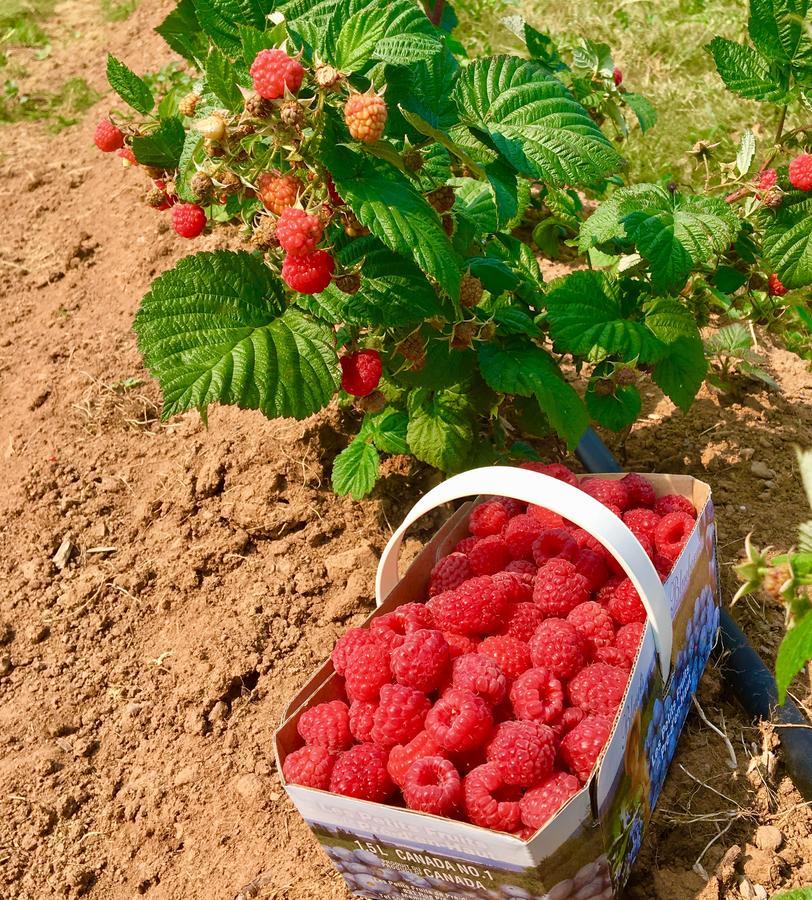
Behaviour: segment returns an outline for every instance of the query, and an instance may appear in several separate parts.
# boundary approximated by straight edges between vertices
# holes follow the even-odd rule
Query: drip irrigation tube
[[[773,675],[731,616],[723,606],[720,620],[719,667],[725,683],[748,714],[754,718],[772,722],[783,746],[786,767],[795,785],[806,801],[812,800],[812,726],[800,709],[789,699],[782,705],[778,705],[776,684]],[[589,429],[575,451],[586,469],[591,472],[618,472],[622,470],[615,458],[595,432]]]

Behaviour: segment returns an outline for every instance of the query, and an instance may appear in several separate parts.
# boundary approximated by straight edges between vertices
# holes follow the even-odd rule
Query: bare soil
[[[374,563],[393,526],[436,476],[397,458],[372,499],[359,503],[334,497],[328,484],[332,459],[346,443],[346,415],[332,409],[305,422],[269,422],[256,413],[214,409],[207,429],[195,413],[160,423],[158,390],[143,370],[130,325],[151,279],[193,248],[167,230],[167,219],[144,205],[145,176],[94,150],[90,130],[111,103],[108,97],[78,126],[54,136],[38,123],[7,125],[0,130],[0,186],[6,218],[0,242],[0,897],[16,900],[64,897],[118,898],[345,898],[347,892],[281,789],[274,767],[270,738],[286,702],[346,628],[371,610]],[[784,773],[778,741],[743,716],[711,667],[702,682],[699,699],[707,718],[728,735],[735,754],[735,769],[722,739],[693,712],[627,896],[638,898],[740,897],[743,878],[769,895],[780,887],[812,885],[812,814]],[[651,390],[645,417],[625,442],[626,466],[643,471],[687,472],[710,482],[716,495],[726,598],[735,590],[730,570],[750,529],[762,544],[788,546],[804,510],[791,444],[812,445],[812,380],[803,361],[768,344],[764,352],[780,393],[745,384],[732,396],[704,391],[688,417]],[[54,48],[45,65],[30,59],[30,86],[41,88],[80,74],[105,91],[104,58],[108,49],[139,71],[164,65],[172,54],[151,31],[169,9],[169,3],[145,0],[125,23],[105,25],[93,0],[67,0],[49,23]],[[752,600],[741,603],[735,614],[770,664],[782,635],[782,611]],[[69,560],[61,570],[52,559],[65,540]],[[773,470],[769,479],[753,474],[754,461]],[[197,241],[194,250],[216,247],[224,238]]]

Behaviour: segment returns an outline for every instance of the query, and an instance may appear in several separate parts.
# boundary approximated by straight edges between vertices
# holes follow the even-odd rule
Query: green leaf
[[[474,438],[473,413],[465,398],[459,391],[450,389],[435,392],[420,387],[409,394],[407,440],[412,453],[419,459],[445,472],[457,472],[463,468]]]
[[[713,275],[713,283],[716,288],[726,294],[733,294],[747,282],[749,274],[729,266],[720,266]]]
[[[748,25],[749,35],[756,48],[766,57],[777,62],[802,66],[809,65],[812,60],[812,46],[808,31],[808,0],[750,0],[750,15]]]
[[[531,305],[536,305],[540,296],[540,287],[543,283],[543,278],[538,262],[532,249],[528,244],[510,235],[501,234],[488,244],[487,255],[502,261],[518,276],[520,282],[516,289],[517,295]]]
[[[786,74],[782,72],[757,51],[751,48],[717,36],[707,46],[713,57],[720,76],[730,90],[745,98],[760,101],[782,102],[786,99],[788,84]]]
[[[318,296],[318,303],[341,304],[343,318],[348,324],[389,327],[417,323],[441,313],[441,305],[435,290],[415,264],[393,253],[372,235],[348,241],[334,253],[337,261],[343,269],[354,269],[360,266],[361,286],[356,294],[346,295],[333,283]]]
[[[110,85],[123,101],[138,112],[147,115],[152,111],[155,101],[152,92],[146,83],[123,63],[108,53],[107,62],[107,78]]]
[[[452,184],[455,188],[456,198],[454,208],[455,214],[471,221],[479,232],[485,234],[490,234],[498,230],[497,212],[494,193],[489,183],[484,183],[472,178],[458,178],[452,180]]]
[[[777,894],[772,895],[771,900],[812,900],[812,887],[804,888],[795,889]]]
[[[797,288],[812,284],[812,199],[803,194],[794,193],[785,197],[781,207],[767,225],[763,237],[763,250],[766,262],[787,288]]]
[[[377,449],[360,434],[335,458],[332,473],[332,487],[338,495],[350,495],[359,501],[371,491],[378,479],[380,460]]]
[[[176,6],[154,30],[164,39],[171,49],[190,62],[196,65],[205,57],[208,48],[208,44],[204,36],[197,18],[193,0],[181,0]]]
[[[535,397],[541,410],[545,413],[551,424],[571,449],[576,445],[589,425],[589,418],[583,403],[574,388],[564,380],[555,362],[546,351],[527,340],[516,338],[502,345],[492,343],[480,345],[478,353],[481,374],[490,388],[500,393],[515,394],[525,397]]]
[[[325,159],[339,193],[350,206],[362,224],[393,252],[411,258],[451,296],[456,299],[459,294],[460,270],[450,242],[436,213],[405,176],[386,162],[357,153],[346,147],[325,148]]]
[[[233,111],[241,110],[244,104],[244,98],[238,86],[239,74],[234,64],[227,59],[216,47],[212,47],[206,62],[205,71],[207,88],[213,93],[226,109]]]
[[[642,406],[642,400],[638,390],[634,385],[616,387],[614,393],[606,395],[596,393],[594,381],[591,381],[585,396],[587,409],[592,417],[598,424],[615,431],[619,431],[633,423],[639,416]]]
[[[678,301],[666,298],[658,298],[644,304],[645,326],[661,341],[666,344],[671,344],[681,338],[687,338],[694,341],[702,341],[694,314],[689,308]]]
[[[641,131],[644,133],[653,127],[657,121],[657,113],[655,108],[647,98],[640,94],[631,92],[627,92],[622,95],[623,103],[630,108],[637,118]]]
[[[756,141],[754,133],[750,129],[746,129],[742,135],[737,152],[736,163],[738,171],[741,176],[746,176],[749,172],[755,156],[756,150]]]
[[[667,355],[657,362],[652,373],[652,379],[677,406],[686,412],[690,408],[707,372],[707,365],[702,342],[682,337],[668,347]]]
[[[273,49],[277,47],[283,42],[285,35],[284,22],[279,25],[263,31],[250,26],[239,26],[238,31],[242,52],[242,57],[246,66],[251,66],[259,52],[266,49]]]
[[[189,184],[197,169],[194,162],[195,156],[203,143],[203,136],[191,128],[186,134],[178,165],[178,175],[176,179],[176,189],[179,197],[188,202],[197,202],[197,198],[190,191]]]
[[[752,338],[746,327],[738,323],[734,323],[720,328],[705,341],[706,350],[714,354],[738,356],[752,348]]]
[[[382,452],[392,454],[409,454],[409,448],[407,438],[408,416],[405,411],[389,407],[376,414],[368,414],[364,420],[363,433],[368,434],[377,448]]]
[[[281,284],[259,257],[243,252],[218,251],[187,257],[154,281],[136,316],[135,328],[147,368],[159,380],[164,396],[164,417],[195,407],[204,411],[213,401],[262,411],[266,416],[304,418],[328,404],[340,380],[332,329],[293,308],[286,309]]]
[[[485,166],[485,174],[492,189],[496,211],[496,219],[498,227],[507,228],[518,220],[529,204],[529,185],[525,191],[521,191],[522,196],[520,201],[520,184],[527,185],[524,181],[520,182],[516,175],[507,164],[500,159]]]
[[[132,149],[138,164],[168,170],[177,168],[184,146],[186,134],[182,121],[178,116],[162,120],[157,130],[148,135],[132,138]]]
[[[789,629],[780,646],[776,660],[776,679],[780,704],[784,703],[787,690],[792,680],[812,658],[812,612],[807,612],[794,626]]]
[[[240,39],[239,26],[250,26],[261,30],[265,28],[267,14],[272,10],[275,4],[272,0],[194,0],[196,13],[200,25],[216,46],[232,59],[242,50]]]
[[[663,354],[663,344],[643,322],[628,318],[624,309],[624,299],[620,284],[603,273],[589,270],[574,271],[546,294],[547,314],[551,336],[558,352],[567,352],[597,361],[607,356],[617,355],[628,361],[638,359],[642,362],[652,362]]]
[[[453,94],[461,121],[476,133],[483,132],[509,163],[521,174],[541,178],[554,184],[580,185],[593,183],[621,165],[621,158],[582,106],[576,102],[561,82],[552,77],[539,64],[514,57],[503,56],[475,61],[461,71]]]

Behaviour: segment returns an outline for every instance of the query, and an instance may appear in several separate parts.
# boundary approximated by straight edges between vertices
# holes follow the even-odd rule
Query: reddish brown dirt
[[[7,222],[0,237],[0,450],[3,466],[0,525],[0,896],[13,900],[87,896],[94,898],[343,898],[345,891],[279,786],[269,740],[286,701],[328,651],[336,635],[371,609],[374,562],[392,527],[434,476],[395,460],[373,499],[360,503],[335,498],[328,487],[331,461],[346,440],[341,416],[333,410],[303,423],[265,421],[259,414],[213,409],[207,429],[195,413],[161,424],[156,388],[143,371],[131,329],[132,316],[151,279],[190,250],[142,200],[144,177],[95,152],[88,134],[108,103],[101,103],[82,124],[52,137],[40,123],[1,126],[0,184]],[[812,815],[783,772],[780,748],[742,716],[711,669],[703,681],[700,699],[708,718],[727,732],[736,752],[736,769],[730,769],[721,739],[692,713],[629,894],[636,898],[738,897],[742,878],[767,889],[812,883]],[[729,568],[750,528],[764,544],[787,545],[804,510],[790,443],[812,444],[809,373],[801,362],[780,350],[769,350],[769,366],[782,388],[777,395],[756,388],[735,398],[704,393],[688,417],[651,392],[648,415],[625,445],[629,468],[686,472],[710,480],[719,504],[721,553],[727,598],[734,589]],[[145,0],[125,24],[100,25],[95,2],[69,0],[48,25],[55,49],[45,66],[30,60],[31,83],[40,86],[81,74],[103,91],[104,51],[109,49],[138,70],[158,67],[172,57],[151,31],[169,4]],[[743,602],[737,614],[770,662],[781,636],[781,611]],[[754,847],[758,825],[777,825],[783,841],[777,851]],[[75,550],[62,571],[51,560],[66,536]],[[751,462],[763,461],[776,475],[766,480],[751,473]],[[720,875],[707,885],[691,868],[699,857],[707,873]]]

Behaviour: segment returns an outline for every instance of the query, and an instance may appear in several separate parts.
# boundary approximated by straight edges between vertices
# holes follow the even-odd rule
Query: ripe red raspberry
[[[331,776],[336,756],[323,746],[306,746],[293,752],[287,756],[283,764],[283,775],[288,783],[324,790],[329,790]]]
[[[402,788],[407,771],[416,760],[427,757],[446,757],[446,753],[436,742],[428,732],[424,730],[406,744],[393,746],[390,751],[388,762],[388,771],[395,784]]]
[[[402,605],[391,612],[375,618],[370,622],[370,630],[377,639],[381,643],[391,650],[403,643],[405,636],[419,630],[434,628],[434,620],[430,611],[425,604],[417,603],[408,603]]]
[[[470,515],[468,525],[470,533],[478,538],[500,534],[510,518],[507,510],[504,505],[498,502],[491,501],[479,505],[473,509]]]
[[[621,581],[614,589],[607,601],[606,608],[611,617],[620,625],[625,625],[635,622],[645,622],[647,617],[645,608],[636,589],[630,579],[626,578]]]
[[[442,632],[448,644],[452,660],[457,658],[462,655],[475,652],[479,641],[468,636],[447,632]]]
[[[533,599],[547,616],[565,617],[574,608],[589,599],[589,589],[587,581],[576,569],[571,562],[561,559],[552,559],[539,568],[535,581]]]
[[[486,759],[497,766],[505,784],[531,787],[549,775],[553,768],[556,754],[555,737],[553,732],[548,726],[531,721],[509,721],[499,725],[486,749]]]
[[[636,536],[642,535],[650,539],[653,538],[654,531],[661,518],[653,509],[643,508],[634,508],[625,512],[622,517],[623,521]]]
[[[528,670],[516,679],[510,692],[510,699],[517,718],[545,723],[552,722],[561,715],[564,707],[564,693],[561,683],[553,674],[551,670],[545,667],[536,667]]]
[[[583,710],[578,707],[566,707],[559,718],[550,723],[550,725],[559,741],[564,735],[569,733],[574,727],[582,721],[586,714]]]
[[[759,180],[757,186],[759,195],[766,194],[776,187],[778,180],[778,175],[776,169],[764,169],[759,174]]]
[[[276,224],[276,237],[280,245],[285,252],[293,256],[301,256],[314,252],[323,236],[324,227],[322,221],[316,216],[308,214],[305,210],[297,207],[288,207],[283,210]]]
[[[124,167],[131,167],[139,165],[138,164],[131,147],[124,146],[117,151],[117,156],[122,158]]]
[[[490,535],[490,536],[479,539],[469,552],[468,557],[473,572],[477,575],[492,575],[503,570],[510,560],[510,556],[507,546],[500,535]]]
[[[391,669],[396,681],[402,685],[415,688],[425,693],[430,693],[439,687],[447,674],[451,664],[451,653],[447,642],[439,630],[417,630],[406,636],[403,642],[391,651]]]
[[[334,646],[331,657],[335,671],[340,675],[344,675],[348,657],[358,647],[371,644],[376,645],[381,643],[370,630],[361,628],[351,628],[338,638]]]
[[[466,554],[466,557],[470,549],[475,545],[478,540],[475,536],[469,536],[460,540],[455,546],[453,552]]]
[[[434,739],[443,749],[454,752],[463,752],[471,750],[483,743],[490,735],[493,725],[492,714],[488,703],[479,696],[470,691],[453,688],[444,693],[437,701],[426,717],[425,728]]]
[[[589,532],[581,528],[574,527],[569,529],[571,534],[580,548],[585,549],[589,549],[603,557],[611,573],[622,575],[623,571],[619,564],[604,546]]]
[[[580,671],[567,685],[571,704],[579,707],[589,714],[613,717],[624,695],[629,674],[625,669],[601,663],[593,663]]]
[[[532,550],[533,544],[540,535],[543,529],[534,516],[525,513],[517,515],[510,519],[503,532],[503,537],[512,558],[516,560],[520,559],[529,560],[533,558]]]
[[[507,588],[489,576],[480,576],[468,580],[453,591],[447,591],[428,600],[427,606],[440,630],[471,635],[485,635],[495,633],[510,610],[510,595]]]
[[[605,584],[609,577],[609,570],[605,560],[605,556],[587,548],[580,548],[574,563],[577,570],[586,580],[590,591],[596,591]]]
[[[179,236],[189,239],[199,236],[205,228],[207,220],[205,210],[197,204],[189,203],[182,203],[172,206],[171,221],[173,229]]]
[[[791,185],[795,188],[802,191],[808,191],[812,190],[812,154],[806,153],[801,153],[790,162],[788,171]]]
[[[358,743],[367,743],[372,741],[371,733],[374,722],[374,716],[379,704],[372,702],[355,700],[351,702],[349,709],[349,727],[352,735]]]
[[[293,175],[264,172],[257,179],[257,195],[267,209],[279,216],[289,207],[293,207],[297,200],[300,192],[304,190],[304,186],[300,180]]]
[[[608,603],[618,585],[624,580],[625,576],[613,575],[607,581],[595,594],[595,600],[605,607],[608,606]]]
[[[514,498],[501,496],[494,496],[492,502],[497,502],[505,508],[510,518],[523,513],[526,512],[526,504]]]
[[[572,623],[560,618],[548,618],[540,624],[530,640],[530,652],[534,666],[548,668],[558,680],[569,680],[589,662],[590,649],[588,642]]]
[[[421,758],[412,763],[406,774],[402,788],[406,805],[411,809],[441,816],[452,816],[459,808],[462,801],[462,780],[453,763],[442,757],[434,756]]]
[[[319,704],[303,712],[299,720],[297,727],[298,732],[307,745],[323,747],[332,752],[348,749],[353,743],[353,737],[350,730],[349,719],[349,712],[347,704],[340,700],[334,700]]]
[[[622,650],[615,646],[603,646],[596,649],[594,658],[596,662],[600,662],[612,666],[630,669],[631,665],[627,656]]]
[[[587,478],[580,483],[581,488],[588,494],[609,508],[622,512],[630,506],[631,500],[629,490],[622,480],[615,480],[596,478]]]
[[[646,624],[645,622],[634,622],[623,626],[618,630],[615,640],[615,645],[625,656],[629,665],[633,664],[644,635]]]
[[[533,591],[534,577],[514,572],[502,571],[494,574],[493,578],[496,583],[505,588],[508,593],[511,605],[523,602],[532,602],[532,595]]]
[[[374,743],[383,747],[390,748],[398,744],[406,744],[422,731],[427,714],[432,706],[428,698],[423,692],[416,689],[397,684],[385,684],[380,690],[380,700],[375,715],[371,735]]]
[[[562,528],[566,525],[563,517],[542,506],[532,504],[528,506],[528,514],[532,515],[544,529],[553,529]]]
[[[536,565],[540,566],[549,560],[555,558],[565,559],[574,563],[578,556],[580,548],[567,530],[563,528],[544,529],[539,536],[533,543],[532,548],[533,558]]]
[[[303,294],[316,294],[322,292],[331,282],[335,267],[334,258],[326,250],[317,250],[311,253],[300,256],[287,255],[283,262],[281,273],[283,279],[291,289]]]
[[[771,273],[768,280],[768,294],[772,297],[780,297],[785,295],[789,291],[780,280],[776,273]]]
[[[527,643],[516,638],[504,635],[493,635],[484,639],[477,648],[477,652],[494,660],[507,679],[511,681],[531,667],[532,663],[529,649]]]
[[[525,794],[520,803],[520,810],[523,824],[534,830],[538,830],[550,820],[565,804],[572,797],[580,791],[581,785],[577,777],[565,772],[559,771],[550,774],[547,778]]]
[[[430,576],[428,588],[428,596],[432,597],[447,590],[452,590],[474,575],[467,555],[462,553],[454,552],[438,560],[432,570]]]
[[[505,568],[505,573],[517,574],[534,578],[537,573],[538,566],[528,560],[519,559],[510,561]]]
[[[282,49],[263,49],[258,53],[253,62],[250,69],[254,89],[259,96],[265,99],[270,100],[282,98],[287,91],[295,95],[301,86],[304,75],[304,69],[299,61],[288,56]]]
[[[385,749],[374,744],[358,744],[338,756],[334,765],[330,781],[330,792],[380,803],[389,799],[396,789],[386,768],[388,754]]]
[[[503,624],[503,633],[523,641],[529,641],[544,618],[544,612],[533,602],[521,602],[516,604]]]
[[[475,648],[474,652],[464,654],[453,660],[452,667],[451,683],[453,688],[470,692],[480,697],[492,706],[496,706],[504,700],[507,694],[508,686],[507,678],[493,658],[486,655],[481,655],[477,653]]]
[[[654,507],[654,511],[662,517],[673,512],[682,512],[696,519],[697,513],[693,505],[689,499],[680,495],[665,495],[657,500]]]
[[[510,786],[505,783],[497,766],[492,763],[486,763],[472,770],[463,780],[464,810],[469,820],[474,824],[494,830],[514,833],[521,828],[521,818],[519,804],[521,789],[516,786]]]
[[[593,655],[598,648],[613,645],[615,638],[615,631],[611,615],[598,602],[588,601],[574,608],[567,616],[567,621],[575,627],[587,641],[590,651]]]
[[[673,563],[678,558],[690,536],[695,524],[694,519],[684,513],[678,512],[672,512],[664,516],[658,524],[654,533],[654,542],[657,553],[665,559]]]
[[[382,373],[382,364],[379,352],[373,349],[363,349],[343,356],[340,360],[342,372],[341,386],[344,391],[357,397],[365,397],[372,393],[378,386]]]
[[[103,152],[107,153],[116,151],[124,146],[124,136],[121,130],[117,127],[108,119],[104,119],[99,122],[95,129],[93,139],[97,147]]]
[[[618,87],[622,84],[623,78],[623,73],[618,67],[614,67],[613,72],[613,80],[614,84]]]
[[[350,700],[377,701],[382,687],[391,681],[391,674],[388,650],[379,643],[375,644],[368,643],[354,648],[347,656],[345,664],[345,686],[347,695]]]
[[[354,139],[367,143],[375,143],[382,137],[387,119],[387,106],[383,98],[372,90],[365,92],[352,94],[345,104],[344,115],[349,132]]]
[[[597,760],[611,733],[611,724],[607,717],[588,715],[566,735],[562,738],[559,751],[562,760],[566,766],[583,784],[587,782]]]
[[[636,473],[629,473],[621,479],[621,483],[626,487],[629,497],[630,503],[630,507],[644,507],[649,508],[653,507],[657,497],[651,484],[643,475]]]
[[[568,467],[562,464],[556,463],[547,464],[532,461],[521,464],[520,468],[541,473],[574,486],[578,485],[578,479]]]

